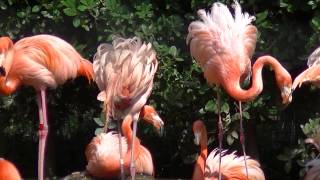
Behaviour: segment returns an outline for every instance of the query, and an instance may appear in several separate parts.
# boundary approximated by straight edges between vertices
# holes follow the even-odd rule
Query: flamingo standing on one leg
[[[81,57],[81,55],[67,42],[57,37],[49,35],[38,35],[24,38],[14,44],[9,37],[0,37],[0,93],[6,95],[13,93],[20,85],[29,85],[35,88],[37,92],[37,101],[39,109],[39,117],[40,121],[39,126],[39,146],[38,169],[38,179],[43,180],[44,153],[48,129],[45,88],[54,88],[70,79],[76,78],[78,76],[85,76],[89,79],[92,79],[93,75],[93,71],[91,62]]]
[[[260,94],[263,89],[263,84],[261,74],[264,65],[271,65],[275,72],[277,84],[281,91],[282,101],[285,105],[291,102],[291,88],[292,82],[290,74],[286,71],[276,59],[270,56],[263,56],[257,59],[251,71],[251,62],[250,59],[255,49],[257,34],[257,28],[250,23],[254,20],[254,17],[242,12],[240,4],[235,0],[233,7],[235,11],[233,16],[225,4],[217,2],[212,5],[211,12],[207,13],[203,10],[199,10],[198,14],[202,21],[195,21],[190,24],[188,30],[187,42],[190,46],[191,55],[192,55],[204,71],[204,76],[209,84],[213,84],[218,86],[222,86],[230,96],[239,101],[245,102],[252,100]],[[252,74],[253,74],[252,81],[252,86],[246,90],[241,88],[240,84]],[[240,140],[242,145],[244,156],[245,154],[244,137],[242,125],[242,117],[240,119]],[[222,135],[222,125],[220,113],[219,114],[219,148],[221,153]],[[220,97],[218,92],[218,106],[220,103]],[[240,116],[241,117],[241,104],[239,104]]]
[[[88,163],[87,167],[87,171],[92,175],[96,177],[103,178],[114,178],[119,177],[120,170],[121,168],[119,163],[120,157],[120,151],[119,146],[115,145],[119,143],[119,138],[117,134],[113,131],[108,133],[102,133],[95,137],[93,139],[87,147],[85,152]],[[124,156],[124,165],[128,171],[130,162],[132,148],[131,143],[134,142],[135,144],[134,158],[136,162],[137,173],[143,173],[149,175],[153,175],[153,164],[151,155],[149,151],[144,147],[140,143],[138,138],[132,139],[132,131],[131,126],[132,120],[132,116],[128,115],[124,120],[122,125],[122,129],[125,136],[120,139],[122,141],[121,146],[122,146],[121,151],[122,156]],[[140,114],[141,118],[151,124],[160,132],[163,125],[163,122],[156,112],[153,107],[145,105],[141,110]]]
[[[19,172],[13,163],[10,162],[2,158],[0,158],[0,179],[3,180],[21,180],[21,177]]]
[[[299,85],[299,87],[304,83],[311,83],[318,87],[320,87],[320,47],[318,47],[308,58],[307,66],[308,64],[309,68],[304,71],[296,77],[294,81],[292,86],[292,90],[295,90]]]
[[[219,167],[219,162],[218,149],[213,150],[209,155],[208,159],[207,156],[208,152],[207,147],[207,133],[206,128],[204,124],[201,120],[198,120],[193,123],[193,130],[195,138],[195,143],[200,146],[200,154],[196,162],[192,179],[195,180],[205,180],[203,179],[217,180],[219,177],[219,171],[220,169],[223,179],[228,179],[247,180],[246,169],[244,165],[244,160],[245,160],[244,156],[239,156],[235,155],[235,152],[228,154],[224,150],[222,153],[222,157],[221,170]],[[247,170],[249,174],[248,179],[251,180],[255,179],[256,180],[265,180],[264,174],[260,167],[260,164],[256,161],[247,156]]]
[[[104,101],[104,106],[107,119],[110,116],[119,121],[129,114],[131,114],[133,118],[133,137],[130,139],[135,139],[136,136],[137,122],[139,118],[139,114],[141,109],[145,104],[152,90],[155,71],[156,72],[158,63],[156,58],[156,54],[150,43],[146,44],[141,41],[137,36],[131,39],[115,38],[112,44],[103,44],[99,46],[95,55],[93,66],[95,74],[94,78],[101,91],[98,96],[99,100]],[[135,163],[133,158],[135,149],[136,150],[134,142],[132,145],[130,170],[132,178],[134,179],[135,173]],[[123,168],[123,160],[120,152],[120,162],[122,178],[124,177]],[[122,147],[120,139],[120,132],[118,132],[119,138],[119,149]]]

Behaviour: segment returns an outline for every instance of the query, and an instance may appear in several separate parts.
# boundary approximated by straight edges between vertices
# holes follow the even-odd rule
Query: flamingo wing
[[[223,177],[226,177],[226,179],[240,179],[238,180],[246,179],[246,173],[244,161],[244,157],[235,155],[236,152],[231,153],[227,154],[226,150],[222,150],[221,168],[221,172]],[[205,179],[218,179],[219,165],[219,153],[218,149],[214,149],[209,155],[206,161],[205,175]],[[247,156],[247,163],[248,169],[249,179],[263,180],[265,179],[264,174],[260,167],[260,164],[256,161]]]
[[[21,180],[21,177],[19,172],[15,166],[14,164],[9,161],[2,158],[0,158],[0,179],[3,180]]]
[[[154,175],[154,171],[153,162],[151,154],[148,149],[147,150],[144,146],[140,145],[139,150],[139,154],[136,160],[135,159],[136,167],[137,172],[146,174],[151,176]]]
[[[253,53],[255,48],[257,33],[256,29],[251,23],[255,18],[246,13],[242,13],[239,3],[235,1],[234,7],[235,11],[235,15],[233,16],[226,5],[218,2],[213,4],[210,12],[207,13],[203,10],[199,10],[198,14],[202,21],[196,21],[191,23],[188,28],[189,34],[188,32],[187,41],[190,45],[190,51],[192,55],[205,72],[205,77],[214,83],[219,85],[219,79],[216,77],[210,77],[206,75],[206,71],[215,72],[213,73],[228,75],[229,73],[226,69],[235,69],[229,64],[236,64],[236,66],[239,70],[239,76],[249,72],[251,66],[249,58]]]
[[[299,87],[304,83],[310,82],[318,87],[320,87],[320,64],[313,64],[313,65],[304,71],[296,77],[292,85],[292,89],[295,90],[298,85]]]

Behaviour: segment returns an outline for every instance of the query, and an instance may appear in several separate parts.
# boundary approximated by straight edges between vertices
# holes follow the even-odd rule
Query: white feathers
[[[197,41],[201,40],[205,36],[202,34],[207,34],[210,38],[213,43],[212,44],[214,50],[219,52],[224,51],[231,51],[242,54],[245,52],[245,44],[247,33],[246,35],[247,28],[255,18],[254,16],[251,16],[247,13],[242,12],[240,4],[235,0],[233,6],[234,10],[234,16],[232,15],[227,6],[221,3],[217,2],[212,5],[211,12],[206,13],[204,10],[199,10],[198,14],[202,21],[196,21],[191,23],[188,28],[189,32],[187,39],[187,43],[192,43],[193,39]]]
[[[245,176],[246,173],[245,168],[244,160],[244,156],[237,156],[235,151],[229,154],[228,155],[226,150],[222,150],[221,168],[223,176],[225,176],[232,179],[236,173],[235,170],[239,171]],[[218,149],[214,149],[210,154],[207,159],[206,162],[206,167],[205,172],[207,176],[211,177],[216,175],[219,171],[219,151]],[[260,167],[260,164],[256,161],[247,156],[246,162],[247,160],[248,173],[249,177],[251,177],[255,180],[263,180],[265,179],[264,174]]]
[[[312,65],[316,65],[320,64],[320,47],[318,47],[308,58],[307,66],[308,65],[310,68]]]
[[[93,65],[95,76],[94,78],[98,85],[101,92],[98,97],[98,99],[103,100],[106,105],[106,111],[112,115],[116,119],[123,118],[124,115],[129,112],[140,112],[141,107],[144,105],[151,92],[155,72],[156,72],[158,63],[156,58],[156,54],[150,43],[146,44],[141,42],[139,38],[135,37],[130,39],[116,38],[113,41],[112,45],[108,44],[103,44],[99,46],[95,55]],[[116,104],[121,102],[124,100],[130,101],[130,105],[121,111],[116,108]]]

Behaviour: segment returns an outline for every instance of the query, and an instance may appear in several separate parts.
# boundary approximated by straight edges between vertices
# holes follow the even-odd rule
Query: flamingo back
[[[87,76],[88,79],[92,79],[93,71],[91,62],[82,58],[80,54],[67,42],[55,36],[43,34],[24,38],[15,43],[11,52],[11,56],[5,59],[5,61],[10,61],[11,66],[5,67],[9,75],[17,76],[23,79],[25,84],[31,85],[37,89],[48,87],[55,88],[59,84],[63,84],[66,80],[75,78],[79,75]]]
[[[307,66],[308,64],[309,68],[304,71],[296,77],[292,85],[292,89],[296,89],[296,87],[300,86],[304,83],[310,82],[311,83],[320,88],[320,48],[319,46],[308,58]]]
[[[120,160],[119,139],[118,134],[112,131],[108,133],[102,133],[93,138],[93,139],[86,148],[85,153],[88,163],[86,167],[87,171],[91,174],[96,177],[111,177],[118,176],[120,171],[120,167],[119,160]],[[124,157],[128,149],[127,140],[123,137],[121,138],[122,148],[122,153]]]
[[[249,75],[251,70],[251,63],[249,58],[251,57],[255,49],[257,34],[257,29],[250,23],[256,18],[246,13],[242,13],[240,4],[236,1],[234,1],[234,16],[232,15],[227,6],[219,2],[217,2],[212,5],[211,12],[206,13],[205,10],[199,10],[198,14],[202,21],[194,21],[188,26],[187,44],[190,44],[190,50],[191,54],[202,68],[209,83],[219,84],[219,79],[216,77],[209,77],[210,73],[206,73],[206,71],[214,72],[217,76],[219,72],[227,75],[235,69],[233,67],[228,67],[229,64],[236,64],[236,68],[239,69],[238,76]],[[224,71],[229,68],[230,72]]]
[[[221,165],[221,169],[222,177],[224,177],[227,179],[232,179],[245,180],[246,178],[246,173],[244,161],[244,157],[235,155],[236,152],[230,153],[232,154],[227,154],[226,150],[223,150],[222,153]],[[219,169],[219,151],[218,149],[214,149],[209,155],[206,161],[205,178],[205,179],[216,180],[218,179]],[[265,179],[264,174],[260,167],[260,164],[256,161],[247,156],[247,165],[249,177],[250,180],[263,180]]]
[[[98,48],[94,58],[94,65],[95,76],[94,78],[98,85],[101,91],[97,98],[105,102],[106,112],[111,114],[115,119],[121,119],[128,113],[138,114],[145,103],[151,92],[153,84],[153,80],[158,64],[155,51],[153,49],[151,44],[142,43],[138,36],[131,39],[115,38],[113,41],[112,45],[108,44],[101,44]]]
[[[20,180],[21,178],[19,172],[15,166],[10,162],[4,159],[0,158],[0,179],[3,180]]]

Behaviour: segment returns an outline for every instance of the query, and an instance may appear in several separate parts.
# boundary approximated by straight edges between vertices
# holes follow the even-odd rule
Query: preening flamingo
[[[195,180],[205,180],[203,179],[217,180],[219,177],[219,156],[218,149],[214,149],[209,155],[209,157],[207,157],[208,152],[207,147],[207,133],[206,128],[204,124],[201,120],[198,120],[193,123],[193,130],[195,138],[195,143],[200,146],[200,154],[197,159],[192,179]],[[228,179],[247,180],[246,169],[244,165],[244,160],[245,160],[244,156],[239,156],[235,155],[236,151],[228,155],[226,151],[222,151],[221,172],[222,179]],[[260,164],[256,161],[247,156],[247,168],[249,176],[248,175],[248,180],[265,180],[264,174],[260,167]]]
[[[263,56],[258,58],[251,69],[251,63],[250,59],[254,52],[256,44],[257,34],[257,29],[251,23],[255,18],[247,13],[242,12],[240,4],[235,0],[233,5],[234,11],[234,17],[227,6],[221,3],[217,2],[212,5],[211,12],[206,13],[205,10],[199,10],[198,14],[202,21],[196,21],[191,23],[188,28],[187,44],[189,44],[191,54],[204,71],[204,76],[209,84],[214,85],[221,86],[230,96],[239,101],[240,117],[240,139],[245,157],[245,153],[244,138],[242,125],[241,102],[246,102],[252,100],[258,96],[263,89],[263,84],[261,75],[264,65],[269,65],[274,69],[277,84],[281,91],[282,103],[287,104],[291,102],[291,88],[292,82],[290,74],[281,65],[276,59],[270,56]],[[252,86],[248,89],[241,88],[240,84],[252,74]],[[220,113],[219,114],[219,148],[221,151],[222,133],[222,123]],[[218,92],[218,109],[220,109],[220,97]]]
[[[120,162],[120,150],[118,145],[119,141],[119,136],[113,131],[107,133],[102,133],[95,137],[93,139],[87,147],[85,153],[88,163],[87,168],[86,166],[88,172],[95,177],[106,178],[114,178],[119,177],[121,171]],[[134,157],[136,164],[136,169],[138,173],[143,173],[149,175],[153,175],[154,170],[153,165],[152,158],[150,153],[144,146],[140,145],[140,142],[138,138],[132,139],[132,131],[131,126],[132,120],[132,116],[129,114],[124,120],[122,124],[122,130],[124,134],[124,137],[121,137],[121,147],[122,156],[124,156],[124,165],[127,172],[128,172],[129,168],[132,148],[131,143],[135,143]],[[141,110],[140,116],[144,120],[151,124],[160,132],[163,122],[156,112],[153,107],[145,105]]]
[[[76,78],[78,76],[85,76],[89,79],[92,79],[93,73],[92,63],[84,58],[67,42],[57,37],[50,35],[37,35],[35,36],[27,37],[20,40],[14,44],[10,38],[6,37],[0,37],[0,94],[9,95],[15,91],[20,85],[29,85],[36,89],[37,95],[37,101],[39,109],[39,146],[38,169],[38,179],[43,180],[44,155],[47,134],[48,132],[47,112],[46,105],[46,96],[45,92],[47,88],[54,88],[70,79]]]
[[[14,164],[9,161],[2,158],[0,158],[0,179],[3,180],[21,180],[21,177],[19,172],[15,166]]]
[[[318,87],[320,87],[320,47],[319,47],[308,57],[308,61],[307,64],[309,68],[304,71],[296,77],[293,83],[292,88],[294,91],[298,86],[300,87],[303,83],[307,83],[309,82],[313,84]]]
[[[94,79],[101,91],[98,96],[99,100],[104,101],[104,108],[107,121],[109,116],[118,121],[131,114],[133,118],[133,137],[130,139],[135,139],[140,110],[145,104],[152,90],[154,75],[157,69],[158,63],[155,52],[150,43],[147,44],[142,42],[138,37],[128,39],[120,38],[115,38],[111,44],[101,44],[98,48],[94,58],[93,64],[94,72],[95,72]],[[132,145],[131,159],[132,159],[130,166],[132,179],[134,178],[135,172],[135,165],[133,157],[135,148],[134,142]],[[120,148],[122,143],[118,137]],[[119,137],[121,137],[120,132],[119,133]],[[122,172],[122,178],[123,176],[123,170]]]

